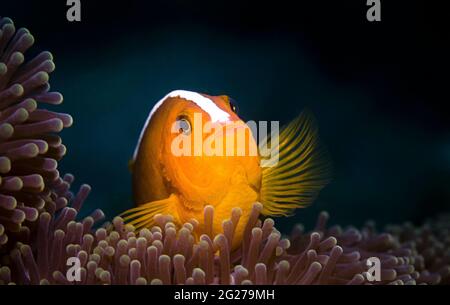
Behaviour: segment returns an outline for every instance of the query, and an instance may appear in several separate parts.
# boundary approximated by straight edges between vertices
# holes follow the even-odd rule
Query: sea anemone
[[[63,200],[55,197],[54,189],[60,187],[62,181],[57,170],[57,163],[65,153],[66,149],[57,133],[72,124],[72,119],[69,115],[38,108],[39,104],[60,104],[62,100],[62,94],[55,92],[50,92],[49,75],[55,68],[52,55],[48,52],[42,52],[29,61],[25,61],[25,52],[34,44],[34,38],[26,28],[16,29],[10,18],[0,18],[0,250],[8,245],[8,240],[17,241],[24,241],[28,240],[33,231],[37,219],[42,212],[52,208],[51,204],[61,205]]]
[[[36,238],[30,244],[18,243],[8,256],[3,257],[4,266],[0,268],[0,283],[39,284],[371,284],[437,284],[448,278],[419,264],[419,270],[414,270],[418,262],[427,262],[411,242],[402,243],[400,236],[387,233],[377,234],[370,224],[360,231],[353,228],[343,230],[338,226],[325,229],[327,213],[320,214],[316,228],[312,232],[304,233],[301,226],[297,226],[289,239],[285,238],[276,230],[272,219],[258,220],[262,206],[258,203],[254,204],[250,219],[246,226],[243,243],[236,251],[231,252],[229,246],[233,237],[233,231],[239,219],[240,212],[238,208],[233,209],[230,219],[223,222],[223,233],[215,236],[202,235],[198,239],[194,233],[197,222],[193,220],[177,228],[169,215],[157,215],[155,220],[159,224],[151,228],[135,231],[133,226],[124,224],[120,217],[116,217],[111,224],[106,223],[103,227],[93,230],[94,224],[104,216],[100,209],[81,221],[74,220],[89,190],[88,186],[84,186],[72,200],[71,206],[66,206],[58,213],[45,212],[40,215]],[[378,257],[381,261],[381,282],[368,282],[366,261],[367,257]],[[71,283],[66,275],[68,268],[66,262],[72,257],[78,258],[80,263],[79,280]],[[440,271],[449,269],[448,263],[439,261]],[[213,213],[213,208],[209,206],[205,208],[204,214]],[[447,253],[444,259],[449,260],[447,246],[441,253]]]
[[[417,227],[408,222],[401,225],[392,225],[387,227],[386,230],[398,238],[397,239],[405,248],[410,250],[415,259],[413,263],[416,271],[419,272],[418,283],[443,284],[450,284],[450,214],[442,214],[435,218],[426,221],[424,225]]]

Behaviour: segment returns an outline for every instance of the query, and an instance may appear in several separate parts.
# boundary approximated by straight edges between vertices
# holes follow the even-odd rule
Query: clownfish
[[[291,214],[297,208],[310,204],[330,179],[330,163],[326,153],[319,141],[318,132],[313,116],[308,112],[304,111],[294,120],[279,130],[275,141],[273,135],[266,138],[265,144],[274,143],[268,150],[278,161],[270,166],[262,166],[262,157],[253,135],[248,133],[249,128],[237,114],[237,107],[233,99],[227,96],[212,96],[184,90],[175,90],[166,95],[152,108],[142,130],[130,164],[132,175],[133,194],[136,207],[122,213],[124,220],[138,229],[155,225],[155,214],[172,215],[175,225],[181,225],[195,218],[198,223],[195,234],[199,236],[205,233],[204,208],[209,205],[214,207],[213,227],[208,230],[213,236],[223,232],[222,222],[230,218],[231,210],[238,206],[242,212],[233,236],[232,249],[240,244],[254,202],[260,202],[263,207],[261,212],[262,216],[283,216]],[[219,132],[220,127],[234,125],[235,130],[247,130],[244,138],[245,154],[236,153],[240,148],[236,147],[235,133],[227,130]],[[231,152],[231,154],[212,154],[201,148],[196,141],[207,142],[218,151]],[[252,147],[256,149],[256,153],[251,154]],[[211,145],[211,136],[215,144]]]

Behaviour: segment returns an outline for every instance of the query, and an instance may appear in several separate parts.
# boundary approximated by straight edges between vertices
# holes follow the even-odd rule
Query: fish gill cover
[[[245,227],[242,245],[232,251],[230,247],[235,228],[241,216],[241,209],[233,208],[229,219],[223,222],[223,232],[214,236],[203,234],[198,242],[192,233],[198,224],[194,219],[180,227],[175,226],[169,215],[155,217],[156,226],[137,231],[117,216],[111,223],[103,222],[104,214],[100,209],[94,210],[90,216],[80,219],[78,215],[90,190],[89,185],[82,185],[76,194],[71,192],[72,174],[60,176],[57,166],[67,150],[57,133],[72,124],[72,116],[39,108],[48,104],[56,105],[62,103],[62,94],[50,91],[49,75],[55,68],[50,52],[43,52],[30,60],[25,60],[25,52],[33,45],[34,39],[27,29],[16,29],[10,18],[0,18],[0,284],[74,284],[66,278],[67,259],[77,257],[81,264],[79,284],[379,284],[450,284],[450,216],[442,215],[417,227],[409,223],[385,227],[380,233],[371,222],[359,229],[353,227],[327,226],[328,214],[323,211],[318,217],[316,228],[309,231],[298,225],[286,237],[277,230],[273,218],[258,219],[263,205],[255,203]],[[371,282],[365,274],[369,257],[378,257],[381,262],[381,281]],[[208,205],[204,210],[205,219],[213,223],[214,208]]]

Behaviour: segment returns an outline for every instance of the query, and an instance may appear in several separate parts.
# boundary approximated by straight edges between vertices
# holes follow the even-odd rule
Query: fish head
[[[233,184],[237,179],[236,175],[240,176],[238,180],[255,188],[259,188],[261,178],[260,159],[258,154],[257,145],[250,127],[236,114],[236,106],[230,98],[224,95],[220,96],[211,96],[204,94],[199,94],[194,96],[178,95],[172,95],[165,105],[167,112],[164,125],[161,155],[160,156],[162,173],[168,189],[181,195],[184,199],[185,204],[192,208],[202,209],[205,204],[217,205],[226,196]]]

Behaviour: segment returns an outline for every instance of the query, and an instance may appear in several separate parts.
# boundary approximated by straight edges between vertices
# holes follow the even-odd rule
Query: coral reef
[[[26,62],[24,53],[34,44],[34,39],[27,29],[21,28],[17,30],[10,18],[0,18],[0,250],[6,247],[9,239],[27,241],[33,232],[39,214],[49,209],[51,204],[62,205],[64,200],[56,198],[54,189],[59,188],[63,182],[57,170],[57,163],[65,153],[66,149],[57,133],[72,124],[72,119],[69,115],[38,108],[39,104],[60,104],[62,100],[62,94],[55,92],[50,92],[49,75],[55,68],[50,52],[43,52]]]

